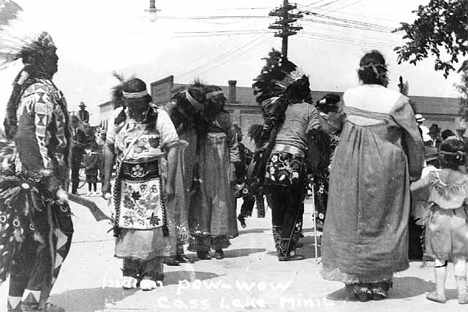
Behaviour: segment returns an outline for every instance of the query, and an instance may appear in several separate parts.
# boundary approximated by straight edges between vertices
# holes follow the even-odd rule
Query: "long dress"
[[[193,192],[194,173],[197,162],[198,164],[197,145],[197,136],[194,125],[193,117],[182,115],[175,102],[169,102],[164,107],[174,124],[180,140],[178,145],[176,171],[174,184],[175,186],[174,191],[175,195],[173,200],[168,203],[168,208],[174,212],[177,234],[177,247],[176,254],[183,254],[183,244],[187,243],[190,234],[189,227],[189,210],[191,199]]]
[[[338,146],[331,165],[330,190],[322,243],[323,277],[328,280],[340,281],[346,284],[359,283],[373,283],[391,280],[393,273],[408,269],[408,220],[410,204],[409,176],[419,177],[423,166],[424,147],[417,126],[413,110],[405,96],[378,85],[364,85],[347,91],[344,95],[344,108],[345,119]]]
[[[168,115],[164,110],[157,109],[157,121],[155,127],[149,127],[149,123],[139,123],[127,117],[127,121],[122,125],[117,125],[109,127],[107,139],[109,143],[114,143],[120,163],[114,187],[114,204],[113,219],[119,222],[118,227],[120,232],[116,240],[115,251],[115,257],[124,259],[124,276],[134,276],[133,263],[152,261],[153,265],[146,266],[153,280],[158,280],[162,279],[162,259],[173,254],[176,247],[176,231],[173,212],[171,204],[165,207],[166,202],[162,197],[164,181],[166,157],[166,150],[173,147],[178,141],[177,133]],[[120,112],[120,108],[114,112],[116,117]]]
[[[192,195],[189,219],[191,235],[189,250],[200,252],[208,251],[212,248],[216,250],[227,248],[230,244],[230,239],[238,235],[234,192],[232,184],[231,162],[239,161],[237,145],[233,138],[229,113],[221,112],[213,123],[209,126],[207,136],[200,138],[199,159],[200,188]]]

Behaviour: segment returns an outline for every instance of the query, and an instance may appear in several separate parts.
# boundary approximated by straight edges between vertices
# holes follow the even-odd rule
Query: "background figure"
[[[326,215],[326,209],[328,200],[329,182],[329,168],[333,155],[334,150],[338,144],[340,127],[331,124],[341,124],[339,109],[340,96],[336,94],[326,94],[323,98],[316,102],[316,107],[319,112],[320,129],[313,132],[308,141],[308,148],[307,163],[310,181],[313,188],[315,209],[316,215],[316,225],[318,230],[322,230]]]
[[[340,136],[340,143],[336,149],[331,166],[330,189],[322,242],[323,277],[328,280],[343,282],[354,294],[361,301],[385,299],[388,295],[387,291],[391,287],[393,274],[408,269],[408,220],[410,205],[409,176],[418,178],[421,174],[424,160],[424,148],[412,108],[407,97],[386,88],[388,84],[387,67],[384,58],[380,52],[374,50],[364,55],[359,64],[358,76],[363,85],[345,92],[343,99],[344,124]]]
[[[416,114],[415,117],[416,120],[418,125],[418,129],[425,145],[429,146],[431,143],[431,138],[429,134],[429,130],[425,125],[424,127],[423,123],[426,119],[420,114]]]
[[[466,130],[467,126],[465,122],[457,122],[456,125],[456,134],[460,140],[462,140],[465,144],[465,153],[468,153],[468,137],[464,136],[466,135]],[[465,163],[462,167],[464,168],[460,168],[460,171],[466,174],[468,170],[467,171],[468,163],[468,159],[467,157]]]
[[[233,127],[235,135],[235,138],[238,143],[240,161],[240,165],[238,167],[238,171],[236,171],[236,198],[242,198],[243,201],[240,212],[237,218],[241,224],[244,229],[246,226],[245,219],[251,216],[255,203],[256,199],[254,195],[249,191],[247,184],[247,171],[250,164],[253,158],[253,152],[248,149],[242,142],[243,137],[242,130],[237,124],[234,124]],[[263,200],[263,196],[260,196],[261,200]]]
[[[72,190],[72,194],[78,195],[78,189],[80,182],[80,170],[84,153],[84,150],[86,146],[86,134],[80,125],[81,123],[78,117],[74,115],[71,117],[72,133],[72,138],[73,140],[71,152],[71,174]]]
[[[97,187],[99,168],[100,156],[97,152],[98,148],[97,144],[91,144],[85,148],[85,154],[83,159],[83,163],[85,168],[86,181],[88,185],[88,192],[85,196],[97,196]]]
[[[441,131],[437,124],[432,124],[429,128],[429,135],[431,138],[431,144],[432,146],[437,148],[438,149],[442,141],[440,133]]]
[[[104,176],[105,156],[105,148],[106,144],[107,134],[105,130],[101,130],[100,135],[100,137],[97,143],[98,147],[97,151],[99,155],[99,179],[101,183],[101,190],[104,183]],[[99,196],[103,194],[99,193],[96,195]]]
[[[103,197],[110,192],[112,167],[118,157],[118,165],[113,192],[113,210],[115,245],[115,256],[123,260],[124,289],[136,288],[138,284],[142,289],[148,291],[156,288],[158,282],[162,283],[164,276],[163,267],[164,259],[172,254],[176,242],[175,237],[176,233],[173,210],[167,209],[170,201],[174,199],[174,177],[176,173],[174,166],[177,155],[174,146],[179,140],[173,124],[165,111],[154,107],[146,88],[146,84],[140,79],[135,78],[123,83],[122,91],[127,106],[116,109],[108,130],[105,160],[105,180],[103,188]]]
[[[7,274],[10,274],[9,284],[8,311],[65,311],[47,302],[51,291],[70,248],[73,231],[70,209],[63,196],[59,195],[67,185],[69,172],[68,161],[70,142],[69,114],[62,93],[57,89],[52,80],[58,68],[58,59],[55,46],[50,35],[44,31],[36,37],[31,33],[28,38],[36,38],[32,42],[28,41],[14,59],[21,58],[25,66],[15,80],[12,94],[8,103],[5,123],[6,137],[15,142],[16,146],[15,167],[8,173],[2,173],[0,180],[0,215],[6,217],[6,226],[0,226],[0,244],[2,251],[0,259],[0,281],[5,281]]]
[[[429,300],[441,303],[447,302],[445,292],[445,285],[447,270],[447,262],[453,262],[458,292],[458,303],[468,305],[467,279],[468,238],[466,234],[468,230],[468,223],[466,207],[464,205],[468,198],[468,177],[457,169],[466,162],[465,144],[457,138],[449,138],[440,145],[440,170],[434,169],[425,176],[411,185],[411,190],[426,189],[430,192],[427,201],[431,204],[428,214],[426,236],[426,245],[428,254],[435,257],[434,270],[436,281],[436,290],[425,297]]]
[[[85,133],[86,141],[86,145],[92,144],[96,143],[96,138],[95,131],[94,127],[91,127],[89,123],[85,122],[81,122],[80,129]]]
[[[427,201],[428,196],[429,198],[428,190],[422,189],[417,191],[412,190],[411,194],[412,202],[409,220],[409,238],[408,255],[409,259],[421,260],[425,261],[429,257],[425,251],[425,226],[428,210],[430,205]],[[439,153],[436,147],[425,146],[425,165],[422,171],[421,178],[424,178],[429,172],[439,168]]]
[[[233,184],[235,179],[232,166],[238,166],[240,161],[238,149],[233,132],[229,113],[224,110],[225,98],[221,88],[214,86],[207,86],[196,82],[194,87],[202,87],[205,94],[206,102],[204,106],[205,119],[201,120],[202,125],[198,141],[199,146],[198,151],[199,162],[198,171],[200,186],[192,197],[189,219],[191,235],[188,250],[197,252],[198,259],[211,260],[210,250],[215,249],[215,259],[224,259],[224,249],[230,245],[230,239],[238,235]]]
[[[456,135],[452,130],[448,129],[447,129],[443,131],[442,130],[441,137],[442,141],[443,141],[449,137],[452,136],[456,136]]]
[[[86,107],[85,103],[81,101],[79,105],[80,109],[78,112],[78,116],[81,122],[84,123],[89,123],[89,119],[90,117],[89,112],[85,109]]]

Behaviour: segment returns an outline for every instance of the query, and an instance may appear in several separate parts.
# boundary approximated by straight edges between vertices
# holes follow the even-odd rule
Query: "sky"
[[[136,76],[146,81],[148,87],[152,82],[174,74],[176,83],[188,83],[197,78],[210,84],[227,85],[227,80],[237,80],[237,86],[250,86],[264,64],[263,59],[272,48],[281,49],[281,39],[276,37],[268,27],[276,18],[268,16],[268,12],[282,4],[282,0],[242,0],[230,1],[208,0],[156,0],[156,7],[161,10],[156,21],[150,22],[147,10],[150,0],[14,0],[24,8],[21,18],[26,26],[34,30],[43,29],[51,33],[58,49],[59,61],[59,70],[54,79],[57,85],[65,94],[70,110],[77,110],[80,102],[84,102],[91,114],[91,124],[96,125],[99,121],[98,105],[110,100],[110,90],[118,82],[111,73],[116,72],[128,77]],[[298,35],[290,37],[288,55],[290,60],[309,76],[312,90],[327,91],[344,91],[359,84],[356,73],[360,57],[372,49],[380,50],[386,58],[389,68],[391,81],[389,88],[396,90],[400,74],[409,83],[409,95],[448,97],[459,97],[454,85],[459,82],[460,76],[453,72],[447,79],[433,69],[433,59],[424,60],[416,66],[405,63],[398,65],[393,47],[403,44],[402,33],[391,33],[387,30],[397,28],[400,22],[412,22],[416,16],[411,12],[422,4],[427,4],[428,0],[297,0],[298,10],[323,14],[325,18],[307,15],[296,23],[303,27]],[[11,90],[11,83],[21,66],[18,62],[0,71],[0,107],[5,105]],[[375,31],[357,29],[356,24],[369,23]],[[347,19],[346,27],[337,27],[332,24]]]

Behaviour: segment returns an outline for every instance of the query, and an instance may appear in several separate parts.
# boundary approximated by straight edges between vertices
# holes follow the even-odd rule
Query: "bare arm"
[[[165,191],[168,200],[172,199],[174,195],[174,185],[177,163],[177,149],[179,148],[178,144],[174,144],[168,149],[167,158],[167,175]]]
[[[411,191],[415,191],[420,189],[423,188],[428,187],[431,183],[432,178],[431,174],[429,174],[424,177],[412,183],[411,182],[410,189]]]

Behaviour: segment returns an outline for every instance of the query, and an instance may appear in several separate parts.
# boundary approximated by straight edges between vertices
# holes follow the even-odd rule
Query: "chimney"
[[[229,86],[229,90],[228,101],[230,103],[236,103],[236,85],[237,81],[235,80],[229,80],[228,82]]]

